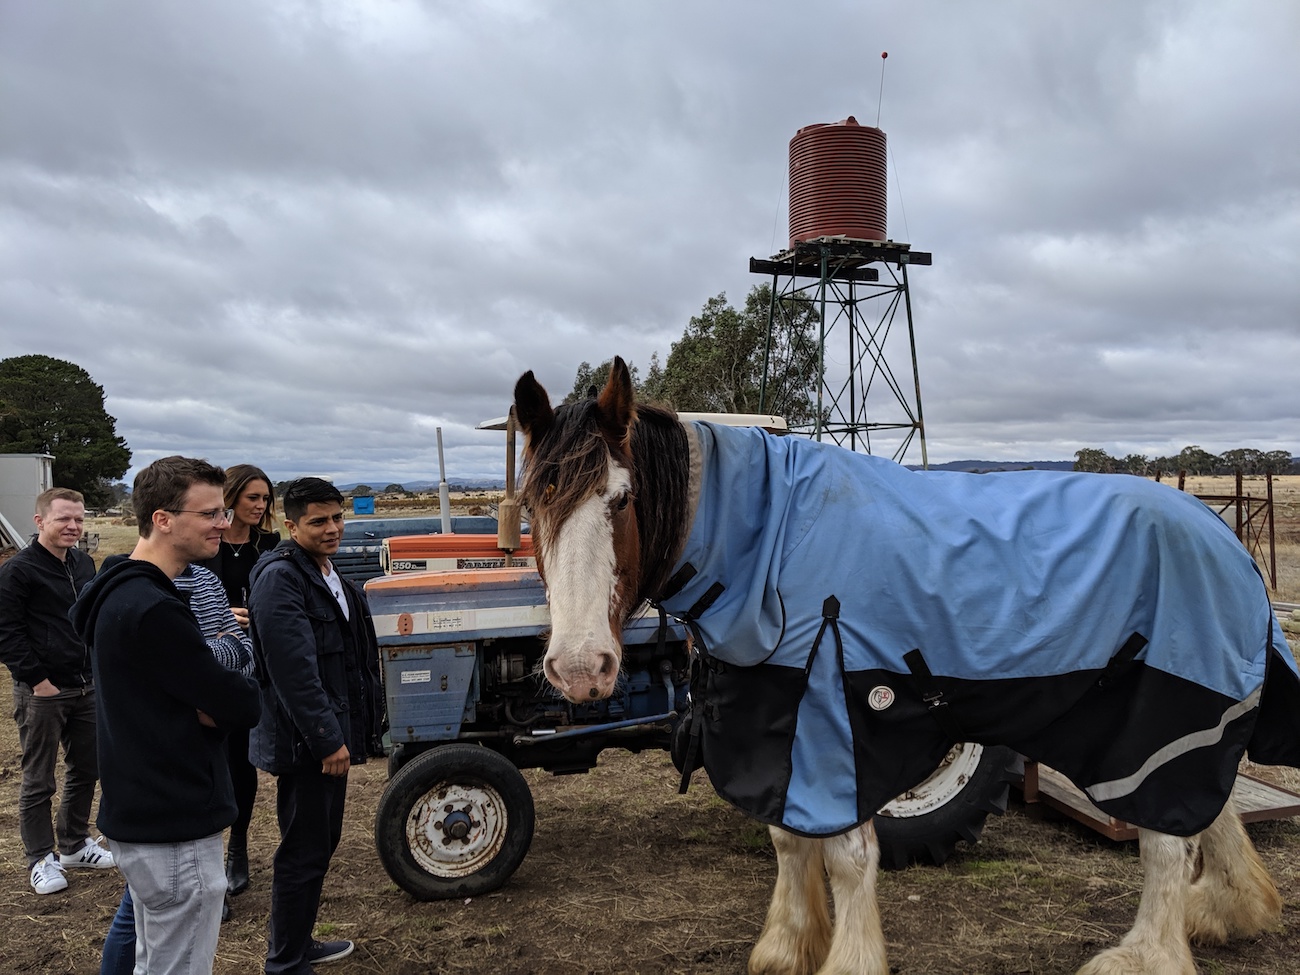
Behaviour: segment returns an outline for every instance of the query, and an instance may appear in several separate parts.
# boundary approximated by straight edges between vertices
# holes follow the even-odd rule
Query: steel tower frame
[[[750,258],[750,272],[771,275],[772,279],[760,395],[759,412],[781,412],[782,406],[767,395],[774,329],[778,324],[789,331],[790,313],[796,302],[814,301],[820,316],[816,354],[819,380],[813,422],[791,426],[793,430],[871,454],[873,435],[896,430],[902,437],[891,458],[900,463],[914,440],[919,441],[922,467],[929,467],[908,275],[909,265],[931,265],[932,254],[913,250],[907,243],[826,237],[801,242],[768,260]],[[891,362],[900,359],[895,327],[900,308],[904,313],[911,377],[910,389],[900,380]],[[842,361],[827,356],[828,341],[847,343],[847,358]],[[881,281],[881,267],[888,279]]]

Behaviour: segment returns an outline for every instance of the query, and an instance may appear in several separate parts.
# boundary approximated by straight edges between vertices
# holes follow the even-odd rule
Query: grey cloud
[[[436,467],[433,427],[443,426],[452,470],[499,470],[500,445],[472,425],[504,412],[515,377],[531,367],[558,398],[570,388],[576,364],[621,354],[645,369],[713,293],[740,302],[755,282],[746,261],[784,247],[786,145],[799,126],[854,116],[874,123],[885,49],[882,124],[890,136],[890,233],[936,255],[911,275],[930,456],[1063,457],[1084,445],[1156,452],[1160,443],[1287,445],[1299,419],[1290,376],[1300,295],[1294,283],[1300,221],[1300,74],[1294,65],[1300,16],[1286,4],[1107,0],[1087,8],[1019,2],[871,10],[848,0],[793,11],[776,3],[385,3],[126,0],[111,7],[83,1],[6,7],[0,27],[0,334],[6,354],[42,352],[77,360],[102,384],[139,464],[176,450],[261,463],[275,472],[414,478]]]

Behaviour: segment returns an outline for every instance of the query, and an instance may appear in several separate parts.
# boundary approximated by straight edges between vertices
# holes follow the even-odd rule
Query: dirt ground
[[[760,929],[775,875],[775,860],[765,831],[716,798],[699,772],[687,796],[677,795],[677,776],[666,754],[607,751],[591,774],[565,777],[526,771],[537,807],[536,833],[529,855],[506,888],[485,898],[418,903],[389,880],[374,853],[373,815],[387,778],[383,762],[352,770],[344,837],[325,885],[318,935],[356,940],[355,955],[321,971],[394,975],[679,975],[739,975]],[[1132,922],[1141,880],[1135,844],[1115,844],[1039,806],[1024,806],[1015,795],[1007,816],[991,818],[979,844],[959,851],[943,868],[921,867],[881,875],[880,896],[892,971],[898,975],[1054,975],[1074,972],[1090,955],[1120,939]],[[123,888],[117,871],[73,871],[67,892],[38,897],[28,883],[17,823],[19,752],[15,724],[0,719],[0,917],[7,928],[0,940],[0,973],[97,973],[101,944]],[[1203,975],[1296,975],[1300,953],[1300,819],[1252,825],[1249,830],[1285,900],[1280,928],[1248,943],[1193,952]],[[222,928],[216,967],[218,975],[261,972],[275,831],[273,778],[263,776],[250,841],[252,887],[235,901],[234,918]],[[1289,580],[1278,597],[1300,603],[1300,477],[1278,506],[1279,559]],[[134,532],[103,523],[99,557],[127,546]],[[11,693],[6,679],[0,703],[11,714]],[[1280,780],[1300,792],[1300,775]]]
[[[528,772],[538,811],[533,848],[510,883],[496,894],[464,901],[418,903],[392,884],[377,862],[372,839],[373,814],[387,774],[381,762],[352,771],[349,786],[347,826],[325,886],[318,934],[354,939],[355,955],[325,970],[342,975],[452,975],[739,975],[758,934],[775,874],[775,861],[765,832],[721,802],[699,780],[685,797],[676,795],[676,774],[664,754],[606,752],[598,768],[586,776],[560,777]],[[1007,816],[991,819],[979,844],[960,852],[942,868],[918,867],[881,876],[881,902],[893,973],[901,975],[1052,975],[1074,972],[1091,954],[1120,938],[1131,923],[1141,880],[1135,844],[1114,844],[1046,811],[1014,802]],[[0,913],[9,929],[0,944],[0,973],[97,973],[100,948],[123,886],[117,871],[72,872],[67,892],[39,897],[28,886],[16,821],[18,749],[11,721],[0,737]],[[1251,943],[1195,952],[1205,975],[1295,975],[1300,944],[1300,822],[1286,821],[1249,827],[1287,903],[1282,926]],[[235,916],[222,929],[216,967],[218,975],[258,973],[264,956],[271,858],[275,843],[273,780],[264,776],[250,841],[253,887],[235,900]]]

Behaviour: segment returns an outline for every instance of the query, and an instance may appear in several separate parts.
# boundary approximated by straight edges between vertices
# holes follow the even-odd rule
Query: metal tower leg
[[[786,309],[796,301],[816,303],[819,314],[816,336],[817,383],[814,419],[791,427],[818,440],[829,439],[854,451],[888,447],[893,460],[903,462],[914,440],[919,443],[921,466],[929,466],[907,265],[931,263],[931,255],[894,242],[853,241],[827,238],[806,242],[767,261],[750,259],[751,271],[772,275],[760,410],[782,413],[782,406],[769,394],[780,386],[768,372],[776,366],[770,354],[776,329],[791,327]],[[895,375],[904,354],[911,360],[910,388]],[[893,329],[901,307],[906,321],[906,340]]]

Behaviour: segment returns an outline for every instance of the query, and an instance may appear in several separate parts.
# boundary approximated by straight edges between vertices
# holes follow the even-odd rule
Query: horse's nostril
[[[598,688],[592,686],[589,690],[589,697],[595,699],[600,696]]]

